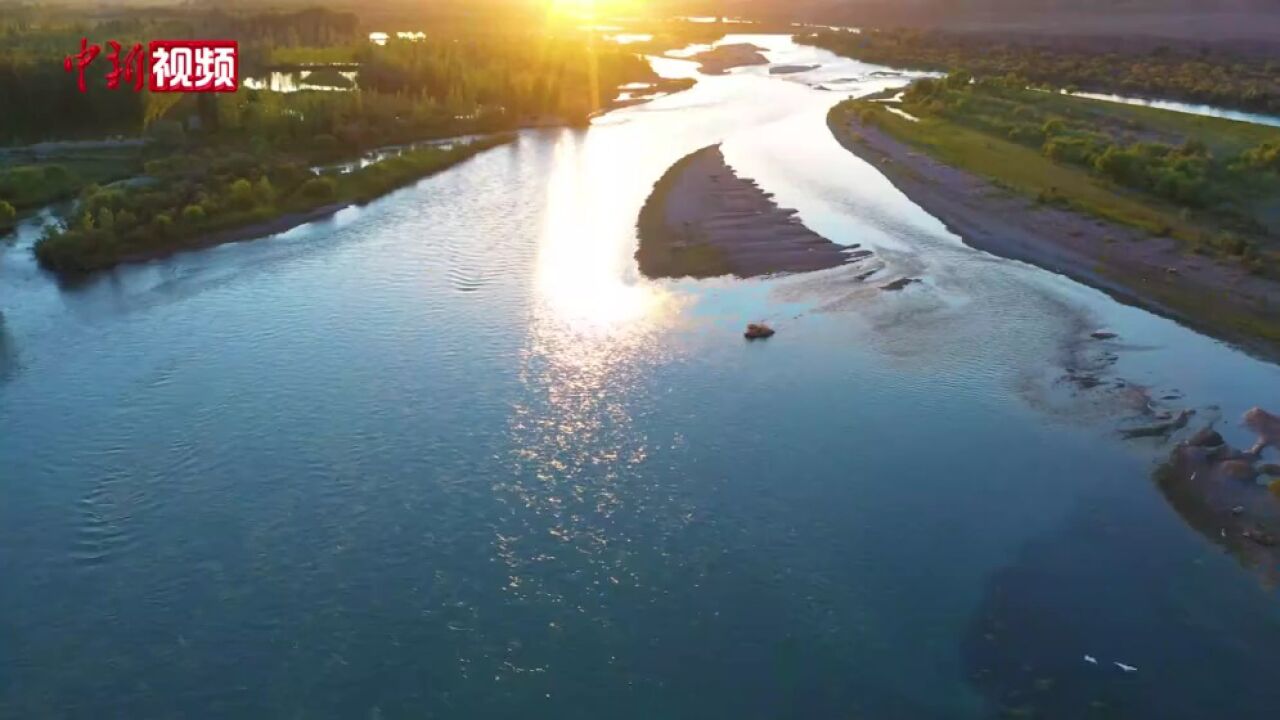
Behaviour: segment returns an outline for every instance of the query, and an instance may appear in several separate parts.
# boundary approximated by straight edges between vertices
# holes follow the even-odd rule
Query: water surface
[[[31,261],[32,223],[0,258],[0,717],[617,717],[987,717],[1030,705],[1047,717],[1270,718],[1280,633],[1276,595],[1181,522],[1148,480],[1159,446],[1122,443],[1114,430],[1127,411],[1109,395],[1079,392],[1059,382],[1085,331],[1105,325],[1121,334],[1108,375],[1222,417],[1230,440],[1246,440],[1234,421],[1252,403],[1274,401],[1280,370],[1056,275],[973,251],[830,137],[823,116],[841,94],[770,76],[765,66],[700,80],[694,89],[606,115],[587,130],[541,130],[361,208],[273,237],[119,269],[76,287],[59,287]],[[902,294],[853,284],[844,270],[775,279],[649,282],[634,270],[635,218],[653,183],[676,158],[717,141],[730,163],[835,242],[868,245],[895,270],[925,280]],[[822,65],[804,79],[872,93],[907,81],[777,36],[728,37],[765,46],[773,63]],[[780,330],[768,343],[744,344],[742,326],[764,318]],[[695,74],[691,62],[654,60],[664,75]],[[1115,659],[1141,668],[1131,676],[1105,664]]]

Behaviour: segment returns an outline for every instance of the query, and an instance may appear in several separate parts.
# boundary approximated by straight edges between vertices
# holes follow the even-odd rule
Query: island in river
[[[688,58],[699,63],[701,72],[708,75],[721,75],[736,67],[768,64],[768,60],[762,53],[764,49],[753,44],[747,43],[733,43],[720,45],[708,50],[696,54]]]
[[[1276,129],[1107,103],[959,78],[955,81],[917,81],[897,106],[880,98],[847,101],[831,109],[829,128],[844,147],[877,167],[903,192],[975,247],[1057,271],[1135,304],[1182,321],[1241,346],[1271,356],[1280,355],[1280,303],[1274,223],[1276,177],[1268,150],[1280,137]]]
[[[807,228],[798,218],[795,210],[783,209],[752,180],[739,177],[727,163],[718,144],[702,148],[676,162],[658,182],[640,212],[638,225],[639,245],[636,256],[641,271],[648,277],[711,277],[729,274],[746,277],[785,272],[802,272],[825,269],[871,257],[871,252],[838,245]]]

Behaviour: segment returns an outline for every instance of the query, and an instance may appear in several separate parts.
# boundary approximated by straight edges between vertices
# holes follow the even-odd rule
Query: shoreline
[[[879,170],[896,188],[975,249],[1034,265],[1105,292],[1119,301],[1174,320],[1272,362],[1280,358],[1280,337],[1274,333],[1280,318],[1272,308],[1280,308],[1280,285],[1205,257],[1184,253],[1173,239],[1152,237],[1143,231],[1071,210],[1042,203],[999,187],[988,180],[930,157],[926,152],[850,115],[843,126],[832,111],[826,121],[839,145]]]
[[[222,245],[261,239],[282,233],[305,224],[327,218],[346,208],[359,204],[354,200],[345,202],[331,203],[308,210],[284,214],[272,219],[253,224],[230,228],[194,237],[189,241],[176,246],[125,256],[120,259],[118,265],[144,262],[170,257],[184,252],[201,250]],[[91,275],[93,271],[76,275]]]
[[[699,72],[708,75],[723,75],[732,69],[745,66],[766,65],[770,63],[762,53],[765,49],[750,43],[735,43],[716,46],[709,50],[703,51],[683,59],[689,60],[699,63]]]
[[[83,270],[56,269],[41,265],[61,281],[73,281],[89,277],[102,270],[109,270],[123,264],[146,262],[169,257],[183,252],[200,250],[222,245],[259,239],[282,233],[302,225],[329,217],[348,207],[365,205],[396,191],[457,166],[490,149],[507,145],[516,139],[516,133],[499,133],[485,139],[473,141],[467,145],[480,144],[473,151],[437,167],[428,168],[425,172],[415,172],[396,183],[374,193],[350,192],[332,201],[309,208],[282,213],[268,219],[206,232],[179,240],[171,244],[116,256],[109,265]]]
[[[61,282],[72,282],[124,264],[138,263],[167,258],[183,252],[201,250],[222,245],[259,239],[282,233],[302,225],[329,217],[348,207],[361,206],[437,173],[445,171],[487,150],[512,142],[520,129],[577,128],[589,125],[591,120],[616,110],[647,103],[664,96],[684,91],[696,84],[696,80],[680,78],[659,78],[647,84],[646,95],[622,100],[614,98],[579,122],[560,117],[521,118],[512,129],[476,136],[480,138],[512,134],[511,140],[482,148],[456,161],[426,174],[415,176],[373,197],[357,197],[340,200],[308,209],[285,213],[270,219],[214,231],[191,237],[175,244],[119,256],[109,266],[83,270],[63,270],[43,267]],[[12,228],[0,228],[0,242],[5,241],[16,227],[16,222]],[[449,138],[434,136],[421,141],[412,141],[406,144]]]

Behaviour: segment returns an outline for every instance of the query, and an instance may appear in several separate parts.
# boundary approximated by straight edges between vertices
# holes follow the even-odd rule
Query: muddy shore
[[[1145,232],[1025,197],[1004,189],[983,178],[942,163],[872,125],[850,118],[847,126],[832,124],[832,132],[843,147],[876,167],[902,192],[974,248],[1051,270],[1101,290],[1126,303],[1147,309],[1229,342],[1264,358],[1280,358],[1280,339],[1268,330],[1280,326],[1280,284],[1250,274],[1242,268],[1184,252],[1173,239],[1152,237]]]
[[[664,174],[641,210],[638,226],[640,242],[636,255],[641,271],[648,277],[711,277],[728,274],[749,277],[788,272],[802,272],[825,269],[870,257],[870,252],[838,245],[810,230],[799,221],[795,210],[783,209],[752,180],[738,177],[726,161],[718,145],[711,145],[682,158]]]

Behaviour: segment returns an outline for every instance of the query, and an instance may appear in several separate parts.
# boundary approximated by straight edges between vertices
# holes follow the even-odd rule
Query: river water
[[[1211,117],[1216,117],[1243,122],[1280,127],[1280,116],[1248,112],[1217,107],[1211,105],[1146,98],[1129,97],[1113,94],[1077,92],[1076,96],[1105,101],[1149,107]]]
[[[1043,717],[1272,718],[1280,617],[1275,591],[1182,522],[1150,481],[1162,446],[1121,441],[1115,429],[1131,414],[1116,392],[1074,389],[1060,380],[1065,368],[1103,350],[1078,338],[1098,326],[1120,333],[1104,382],[1140,384],[1219,423],[1232,442],[1249,440],[1235,421],[1249,405],[1277,403],[1280,369],[1050,273],[971,250],[830,137],[824,115],[835,100],[904,83],[876,68],[768,36],[754,38],[776,63],[822,65],[804,76],[769,76],[765,66],[702,79],[694,89],[601,117],[589,130],[541,130],[361,208],[273,237],[119,269],[76,287],[60,287],[33,266],[30,224],[0,261],[0,717],[617,718],[982,718],[1010,709]],[[835,242],[866,244],[897,271],[924,279],[901,294],[862,289],[841,270],[764,280],[646,281],[634,270],[635,218],[654,181],[680,156],[719,141],[730,163]],[[767,318],[780,332],[768,343],[743,343],[743,325]],[[654,60],[664,75],[696,75],[689,62]]]

